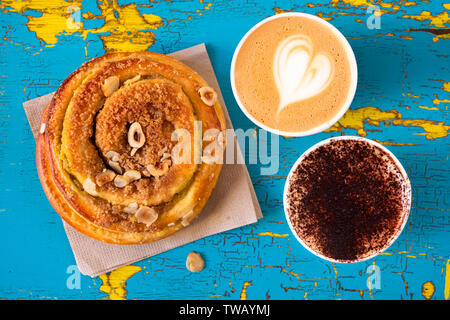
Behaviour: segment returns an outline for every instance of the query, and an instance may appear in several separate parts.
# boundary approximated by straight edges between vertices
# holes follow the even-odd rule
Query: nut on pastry
[[[205,87],[201,87],[198,92],[199,95],[204,103],[209,106],[214,106],[214,105],[217,101],[217,94],[214,89],[206,86]]]
[[[216,184],[221,168],[221,163],[206,164],[193,161],[183,162],[172,161],[172,152],[177,142],[172,140],[172,131],[183,130],[189,134],[187,141],[194,145],[194,121],[201,121],[203,130],[213,129],[221,131],[225,129],[225,119],[215,91],[195,72],[182,63],[165,55],[147,52],[107,54],[84,64],[64,81],[42,115],[45,133],[38,136],[36,159],[39,176],[47,197],[59,215],[72,226],[86,235],[101,241],[118,244],[135,244],[155,241],[168,236],[187,226],[201,211]],[[195,151],[189,159],[193,160]]]

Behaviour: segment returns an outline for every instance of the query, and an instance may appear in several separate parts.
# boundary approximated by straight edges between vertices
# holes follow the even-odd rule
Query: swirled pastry
[[[181,62],[161,54],[143,52],[108,54],[84,64],[64,81],[42,115],[43,126],[37,142],[37,165],[39,176],[45,192],[54,208],[65,221],[85,235],[106,242],[120,244],[133,244],[151,242],[165,237],[185,227],[198,215],[208,199],[217,181],[221,168],[220,161],[202,161],[201,151],[214,142],[220,147],[208,155],[218,160],[223,153],[223,139],[219,133],[225,129],[225,120],[221,107],[217,101],[217,95],[199,75]]]

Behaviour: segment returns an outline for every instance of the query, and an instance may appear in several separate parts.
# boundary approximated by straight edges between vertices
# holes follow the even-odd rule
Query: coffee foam
[[[346,46],[329,27],[308,17],[292,16],[284,16],[265,22],[252,31],[243,41],[235,55],[232,81],[235,93],[243,109],[255,120],[266,127],[285,132],[304,132],[318,127],[333,120],[342,110],[352,92],[356,74],[352,74],[349,52]],[[301,67],[291,67],[298,63]]]

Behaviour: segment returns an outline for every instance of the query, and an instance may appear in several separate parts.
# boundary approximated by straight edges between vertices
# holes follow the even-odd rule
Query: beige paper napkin
[[[189,226],[169,237],[153,243],[132,246],[107,244],[87,237],[64,222],[64,227],[76,260],[77,265],[81,273],[93,277],[123,266],[169,250],[205,237],[256,222],[262,215],[246,166],[242,164],[229,164],[223,166],[217,185],[206,205],[197,219]],[[204,43],[171,54],[171,56],[183,62],[201,75],[217,92],[227,120],[227,128],[233,128]],[[40,117],[43,110],[53,97],[53,93],[28,101],[23,104],[32,131],[36,139],[40,126]],[[239,148],[237,148],[237,158],[242,157]]]

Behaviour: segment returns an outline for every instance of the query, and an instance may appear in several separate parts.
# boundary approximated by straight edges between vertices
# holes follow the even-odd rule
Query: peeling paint
[[[441,121],[437,121],[420,119],[402,119],[401,115],[398,111],[394,110],[383,111],[376,107],[369,106],[347,111],[341,119],[334,125],[325,132],[339,132],[344,133],[344,129],[353,129],[357,131],[357,134],[363,137],[367,136],[366,125],[378,126],[383,122],[387,127],[391,124],[395,126],[414,127],[420,127],[426,132],[422,133],[414,133],[418,135],[424,135],[428,140],[432,140],[448,136],[450,127]]]
[[[248,281],[245,281],[243,285],[243,286],[240,296],[240,300],[247,300],[247,290],[248,286],[252,285],[252,282]]]
[[[445,279],[444,296],[445,300],[448,300],[450,297],[450,258],[448,261],[447,259],[446,270]]]
[[[278,234],[270,232],[265,232],[261,233],[258,233],[258,236],[267,236],[281,238],[287,237],[290,235],[288,234]]]
[[[121,267],[108,273],[99,276],[102,281],[102,285],[101,285],[99,290],[108,294],[108,298],[112,300],[125,300],[127,295],[126,286],[126,281],[138,272],[142,270],[142,268],[138,266],[132,265]]]
[[[433,283],[434,282],[428,281],[424,283],[423,282],[422,289],[422,295],[425,299],[430,300],[434,294],[435,292],[435,287]]]
[[[90,12],[82,13],[82,17],[87,20],[105,21],[101,27],[86,29],[84,24],[81,20],[77,25],[71,17],[72,8],[77,8],[82,9],[82,1],[78,0],[72,1],[59,0],[55,1],[47,2],[27,0],[18,2],[14,0],[8,0],[0,2],[0,8],[5,12],[17,12],[27,17],[28,21],[26,24],[30,32],[34,32],[37,38],[45,43],[46,46],[50,47],[54,46],[62,35],[69,35],[78,36],[86,39],[89,34],[98,34],[102,42],[106,52],[123,51],[143,51],[148,49],[154,42],[155,35],[149,30],[155,30],[163,25],[162,19],[158,16],[151,14],[141,14],[136,4],[119,5],[117,0],[99,2],[97,6],[101,13],[97,15]]]

